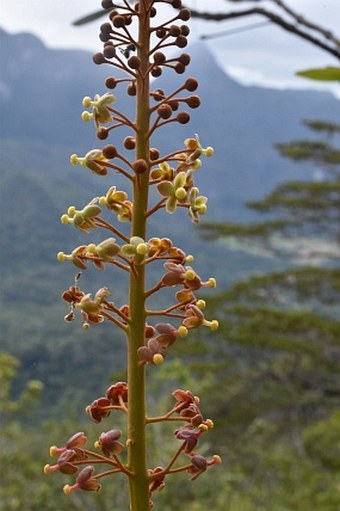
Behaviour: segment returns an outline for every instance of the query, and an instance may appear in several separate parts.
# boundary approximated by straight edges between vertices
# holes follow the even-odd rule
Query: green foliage
[[[322,68],[315,68],[306,70],[298,71],[296,74],[301,77],[319,81],[340,81],[340,68],[335,66],[329,66]]]

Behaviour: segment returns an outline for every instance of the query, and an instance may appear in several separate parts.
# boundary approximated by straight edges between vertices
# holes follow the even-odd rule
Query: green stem
[[[128,331],[128,373],[129,395],[128,418],[128,466],[135,476],[129,478],[130,506],[130,511],[150,511],[149,494],[149,485],[146,458],[146,438],[145,434],[146,398],[145,366],[138,363],[137,349],[144,345],[145,335],[145,266],[143,257],[135,256],[135,274],[130,274],[129,297],[129,303],[130,323]],[[149,165],[149,144],[148,135],[150,123],[149,76],[147,70],[149,66],[150,26],[150,20],[148,8],[149,0],[142,0],[139,4],[139,23],[138,54],[141,64],[136,81],[136,124],[137,128],[136,141],[136,159],[144,159]],[[149,171],[142,174],[137,174],[134,179],[133,210],[131,235],[146,238],[147,219],[146,214],[148,203]]]

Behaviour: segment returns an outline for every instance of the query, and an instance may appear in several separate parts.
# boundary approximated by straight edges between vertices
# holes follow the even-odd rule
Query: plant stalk
[[[130,323],[128,335],[128,377],[129,391],[128,424],[128,467],[135,475],[129,478],[130,506],[130,511],[149,511],[150,507],[149,498],[149,486],[146,455],[146,438],[145,434],[146,420],[146,381],[145,366],[140,364],[137,355],[137,349],[145,344],[145,266],[143,256],[135,256],[136,273],[130,273],[129,298]],[[134,182],[133,201],[133,211],[131,235],[146,239],[149,178],[149,144],[148,135],[150,123],[149,75],[147,71],[149,66],[150,26],[150,19],[148,5],[148,0],[142,0],[139,4],[139,21],[138,54],[141,63],[136,82],[136,123],[137,127],[136,142],[136,159],[144,159],[148,165],[148,171],[141,174],[136,174]]]

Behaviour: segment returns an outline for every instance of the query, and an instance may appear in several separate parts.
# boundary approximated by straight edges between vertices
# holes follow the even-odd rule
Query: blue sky
[[[340,85],[321,84],[294,77],[294,71],[301,69],[337,64],[333,57],[275,26],[269,25],[261,28],[217,39],[211,39],[208,44],[213,49],[222,65],[233,77],[246,84],[254,84],[271,87],[322,88],[335,92],[340,98]],[[52,3],[40,0],[0,0],[1,10],[0,26],[11,33],[27,31],[35,34],[41,38],[48,47],[81,48],[96,51],[101,47],[97,36],[99,22],[95,22],[85,27],[77,28],[71,26],[72,21],[99,8],[100,0],[59,0]],[[340,0],[286,0],[287,4],[303,15],[338,34],[340,39]],[[192,41],[198,39],[200,35],[219,31],[228,30],[263,21],[263,18],[254,17],[221,23],[204,23],[195,20],[191,22]],[[185,0],[185,5],[196,9],[201,8],[214,11],[230,9],[235,10],[243,7],[225,0]],[[261,5],[273,9],[272,0],[264,0]],[[244,6],[254,6],[254,2],[245,2]]]

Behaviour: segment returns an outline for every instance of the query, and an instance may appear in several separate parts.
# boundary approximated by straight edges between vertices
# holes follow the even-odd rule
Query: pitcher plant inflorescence
[[[135,119],[129,117],[116,108],[116,98],[111,92],[84,97],[82,120],[94,122],[97,138],[105,141],[115,129],[123,126],[132,132],[122,140],[123,151],[110,143],[99,149],[93,149],[83,156],[71,155],[71,163],[88,169],[100,177],[114,171],[124,176],[129,188],[128,193],[112,185],[103,196],[94,198],[81,210],[71,205],[61,218],[62,224],[72,224],[85,234],[100,228],[110,236],[97,244],[89,243],[77,247],[69,254],[58,252],[58,261],[69,261],[83,271],[92,263],[100,271],[111,265],[126,273],[129,283],[128,303],[120,307],[111,302],[109,288],[101,287],[93,296],[79,288],[79,272],[74,283],[62,296],[71,308],[64,320],[72,322],[78,310],[82,316],[84,329],[107,320],[124,332],[127,340],[127,381],[113,384],[86,409],[92,420],[98,423],[110,416],[112,411],[119,411],[127,416],[126,439],[119,429],[110,429],[101,433],[95,444],[95,451],[86,448],[87,438],[83,432],[74,433],[63,447],[51,446],[50,455],[59,456],[56,464],[43,467],[46,474],[56,471],[76,475],[75,483],[63,486],[66,495],[78,489],[100,491],[102,478],[123,472],[129,481],[130,511],[150,511],[152,493],[163,488],[167,476],[186,471],[194,480],[209,467],[221,462],[219,455],[206,458],[196,451],[200,436],[213,427],[213,422],[202,415],[199,406],[199,398],[187,390],[178,389],[173,392],[174,404],[163,416],[148,417],[146,407],[146,369],[163,363],[168,350],[177,339],[186,337],[190,330],[203,326],[216,331],[219,322],[206,319],[204,312],[205,302],[195,295],[202,287],[216,287],[214,277],[204,282],[191,266],[193,259],[166,237],[147,238],[147,225],[150,218],[162,209],[171,214],[178,208],[186,208],[192,221],[196,223],[207,208],[207,200],[195,185],[195,173],[201,166],[201,157],[213,155],[212,147],[203,148],[197,135],[185,139],[182,147],[164,155],[150,143],[155,132],[168,124],[187,124],[191,115],[182,107],[197,108],[201,100],[194,93],[199,85],[195,78],[188,78],[176,90],[169,93],[157,87],[152,90],[152,78],[158,78],[166,67],[182,75],[191,61],[187,53],[169,57],[163,51],[170,47],[185,48],[190,28],[184,23],[190,19],[190,11],[182,6],[180,0],[141,0],[133,5],[126,0],[117,5],[110,0],[102,0],[102,6],[107,12],[109,21],[100,27],[100,38],[104,45],[103,51],[93,56],[95,64],[108,64],[120,70],[120,77],[107,77],[106,87],[111,90],[127,83],[127,93],[135,103]],[[157,423],[166,421],[177,423],[173,434],[179,443],[165,466],[147,467],[146,429]],[[163,310],[148,306],[148,300],[164,288],[178,288],[173,303]],[[148,288],[146,278],[148,265],[160,261],[164,264],[165,271],[159,281]],[[157,24],[157,4],[166,4],[175,11],[170,20]],[[128,237],[118,228],[119,222],[126,222],[131,226]],[[116,218],[112,224],[103,217],[106,209]],[[149,198],[150,188],[157,189],[158,199]],[[131,160],[125,156],[129,151],[134,152]],[[166,322],[170,317],[175,325]]]

